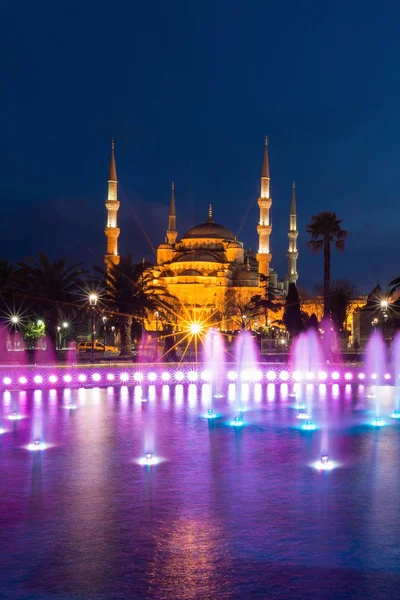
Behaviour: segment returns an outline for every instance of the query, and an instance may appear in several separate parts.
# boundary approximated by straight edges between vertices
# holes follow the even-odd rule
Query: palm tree
[[[153,276],[149,264],[143,261],[134,264],[130,253],[126,257],[121,257],[119,265],[112,265],[107,272],[99,268],[95,269],[100,275],[101,280],[106,291],[104,302],[108,312],[112,314],[114,320],[119,328],[121,336],[121,355],[130,354],[132,345],[132,325],[139,325],[143,333],[145,320],[148,313],[157,311],[161,313],[168,311],[167,293],[165,289],[157,285],[153,285]]]
[[[389,284],[391,287],[390,292],[389,290],[389,295],[390,295],[394,294],[392,293],[400,289],[400,276],[398,276],[389,283]]]
[[[317,215],[312,216],[311,222],[307,227],[307,231],[311,236],[311,240],[307,243],[314,253],[323,250],[324,254],[324,316],[330,316],[330,287],[331,277],[330,273],[331,267],[331,244],[334,243],[336,249],[342,252],[344,251],[345,241],[348,235],[347,231],[341,228],[342,220],[338,219],[336,213],[332,212],[322,212]]]
[[[76,309],[83,297],[84,282],[83,277],[86,273],[82,268],[82,263],[78,263],[68,266],[64,258],[57,260],[50,260],[46,254],[40,253],[38,259],[30,257],[24,262],[17,262],[17,274],[19,281],[20,293],[26,297],[34,310],[43,318],[48,333],[53,341],[56,342],[57,328],[68,312]]]

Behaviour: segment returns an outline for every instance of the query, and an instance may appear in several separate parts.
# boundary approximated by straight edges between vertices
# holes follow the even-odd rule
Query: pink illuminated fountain
[[[385,342],[380,331],[374,331],[370,337],[367,344],[366,351],[365,366],[367,381],[372,384],[372,394],[369,396],[376,398],[375,409],[375,424],[380,427],[381,423],[380,394],[379,386],[384,385],[385,381],[385,376],[387,361],[387,351]]]
[[[207,332],[205,337],[203,362],[206,368],[206,372],[210,383],[210,405],[208,411],[208,415],[211,417],[215,416],[214,407],[214,398],[221,398],[223,395],[223,387],[225,383],[225,349],[222,334],[217,330],[211,327]]]

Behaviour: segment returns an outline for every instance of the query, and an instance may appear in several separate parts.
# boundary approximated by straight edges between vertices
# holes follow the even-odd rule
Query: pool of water
[[[236,414],[236,392],[232,384],[214,404],[218,419],[204,419],[210,404],[208,385],[115,388],[3,393],[0,399],[0,426],[4,431],[0,437],[0,556],[0,598],[13,600],[160,599],[273,599],[400,598],[400,423],[390,419],[393,403],[393,387],[380,390],[383,428],[371,428],[376,402],[362,386],[307,386],[317,431],[302,432],[290,386],[244,386],[241,395],[246,408],[243,427],[230,427],[229,422]],[[325,452],[338,463],[335,469],[324,473],[312,466]],[[141,466],[137,463],[149,450],[161,461],[156,466]],[[48,445],[45,451],[31,452],[26,446],[39,438]],[[25,418],[13,421],[7,419],[14,411]]]

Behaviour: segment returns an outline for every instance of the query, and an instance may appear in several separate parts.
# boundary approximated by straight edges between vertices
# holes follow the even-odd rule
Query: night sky
[[[306,246],[306,225],[312,215],[324,210],[336,211],[350,233],[345,254],[333,256],[333,277],[354,279],[360,292],[370,289],[379,281],[383,287],[400,272],[400,186],[399,175],[400,153],[400,4],[396,2],[348,1],[324,2],[318,0],[275,2],[251,0],[247,3],[217,0],[130,2],[51,1],[35,3],[24,1],[3,6],[0,45],[1,82],[0,107],[1,221],[2,257],[14,260],[44,251],[51,256],[85,261],[86,265],[101,263],[105,248],[105,201],[111,137],[115,137],[119,193],[120,254],[131,251],[136,259],[155,259],[151,247],[163,242],[167,219],[171,180],[175,180],[178,230],[181,235],[190,226],[206,220],[208,204],[212,202],[215,220],[232,230],[248,247],[257,248],[258,194],[265,134],[269,136],[272,199],[272,266],[284,277],[287,267],[287,234],[292,180],[296,179],[299,235],[299,285],[310,290],[322,279],[322,256],[313,256]]]

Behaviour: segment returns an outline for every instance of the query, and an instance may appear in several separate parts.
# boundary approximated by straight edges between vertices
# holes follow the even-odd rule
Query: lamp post
[[[107,332],[106,326],[107,318],[108,317],[104,316],[102,318],[103,323],[103,327],[104,343],[104,352],[106,348],[106,330]]]
[[[61,337],[61,327],[59,326],[57,326],[57,330],[59,338],[59,343],[58,341],[59,346],[59,350],[61,350],[62,346]]]
[[[95,326],[95,309],[97,304],[98,298],[99,297],[95,294],[93,293],[89,295],[89,302],[91,309],[91,361],[93,364],[94,360],[94,356]]]
[[[65,332],[64,335],[64,339],[65,347],[67,347],[66,341],[67,335],[67,330],[69,326],[69,324],[68,323],[64,321],[62,325],[63,328]]]

